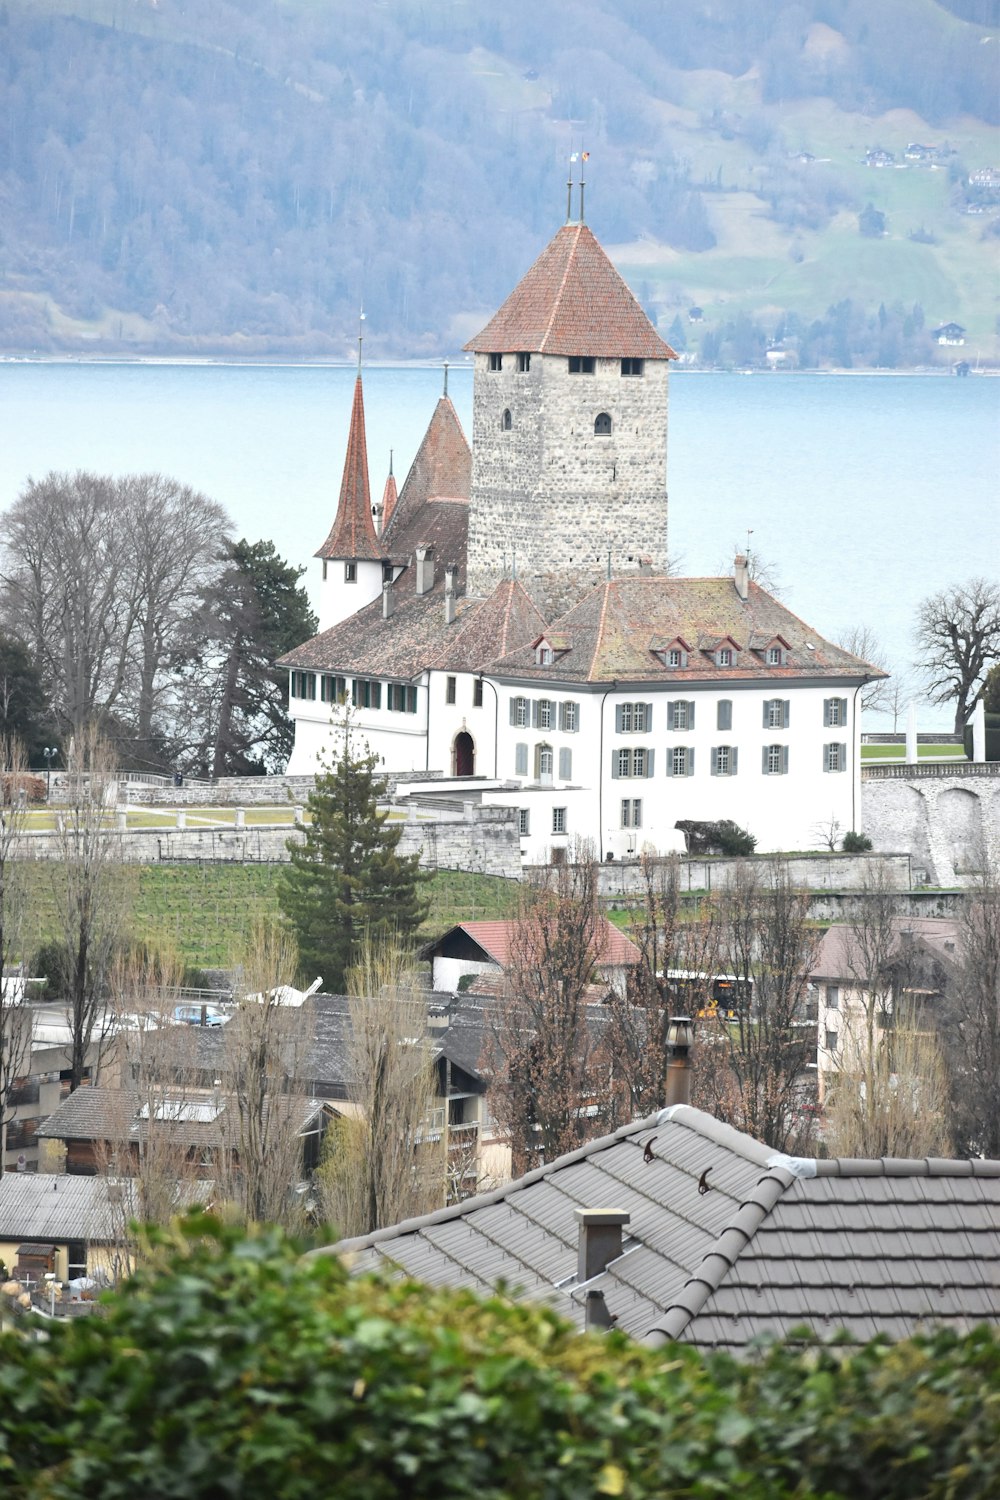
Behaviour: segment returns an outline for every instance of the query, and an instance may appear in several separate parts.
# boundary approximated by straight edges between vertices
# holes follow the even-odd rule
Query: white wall
[[[319,594],[319,628],[322,633],[356,613],[382,594],[382,563],[378,561],[352,561],[356,576],[354,582],[347,582],[345,572],[347,559],[323,559],[323,573]]]

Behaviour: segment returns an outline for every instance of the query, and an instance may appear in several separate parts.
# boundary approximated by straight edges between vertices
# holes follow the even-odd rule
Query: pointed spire
[[[375,560],[381,557],[372,517],[368,471],[362,382],[360,370],[356,379],[343,477],[337,514],[328,537],[315,555],[322,558],[367,559]],[[359,366],[360,360],[361,338],[359,334]]]
[[[393,469],[393,450],[390,448],[390,458],[389,471],[383,494],[381,508],[381,530],[384,531],[390,521],[398,500],[398,494]]]

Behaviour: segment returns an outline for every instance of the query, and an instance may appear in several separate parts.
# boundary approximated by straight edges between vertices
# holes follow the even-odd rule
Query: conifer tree
[[[401,856],[396,852],[403,829],[392,825],[378,803],[386,782],[377,772],[378,759],[365,744],[359,754],[349,712],[345,711],[338,728],[338,752],[332,764],[319,774],[307,804],[310,817],[303,841],[289,841],[290,865],[281,882],[279,897],[283,912],[296,931],[302,972],[310,978],[321,974],[326,992],[344,993],[347,971],[356,964],[364,944],[378,948],[390,937],[404,947],[426,915],[427,905],[420,892],[425,876],[419,869],[419,855]]]

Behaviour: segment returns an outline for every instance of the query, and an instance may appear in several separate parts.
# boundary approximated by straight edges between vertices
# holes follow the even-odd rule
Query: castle
[[[681,579],[668,574],[666,464],[669,349],[585,223],[563,225],[489,323],[466,347],[474,355],[473,442],[471,450],[445,387],[402,489],[390,473],[380,503],[371,503],[360,366],[337,513],[322,547],[321,633],[285,656],[296,735],[290,773],[313,772],[330,749],[333,706],[350,701],[357,731],[390,772],[423,773],[458,785],[464,798],[516,809],[525,860],[546,859],[580,836],[606,857],[629,857],[646,843],[662,851],[679,847],[678,821],[732,819],[754,832],[760,849],[813,848],[817,823],[856,827],[860,809],[859,690],[877,671],[817,634],[753,581],[742,557],[727,578]]]

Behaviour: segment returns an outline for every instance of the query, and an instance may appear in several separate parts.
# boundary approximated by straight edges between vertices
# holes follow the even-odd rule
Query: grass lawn
[[[918,760],[937,760],[956,759],[965,760],[965,751],[962,745],[948,743],[918,745]],[[900,762],[905,760],[905,745],[861,745],[861,762],[886,761]]]

